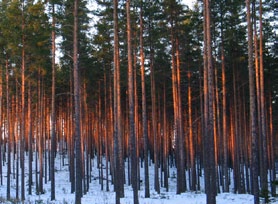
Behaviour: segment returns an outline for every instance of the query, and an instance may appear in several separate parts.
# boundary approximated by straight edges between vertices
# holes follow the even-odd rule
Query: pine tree
[[[257,124],[256,117],[255,96],[254,74],[253,55],[253,41],[251,18],[250,5],[250,1],[246,0],[247,16],[248,38],[248,60],[249,82],[249,89],[250,107],[251,133],[252,153],[252,157],[251,155],[252,160],[251,164],[252,170],[252,184],[253,186],[252,191],[254,195],[254,204],[258,204],[259,202],[259,196],[258,175],[258,168],[257,147],[258,143],[256,126]]]

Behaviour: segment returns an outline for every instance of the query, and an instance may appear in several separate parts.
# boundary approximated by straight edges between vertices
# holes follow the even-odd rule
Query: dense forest
[[[168,190],[169,168],[176,167],[176,194],[188,191],[199,191],[202,186],[200,179],[203,174],[208,204],[214,204],[216,195],[222,192],[246,193],[254,195],[254,203],[258,204],[261,197],[276,196],[276,178],[275,163],[278,157],[277,141],[278,117],[278,0],[238,0],[196,1],[193,7],[189,7],[179,0],[94,0],[90,1],[82,0],[0,0],[0,125],[0,184],[6,186],[6,199],[11,200],[11,191],[16,191],[16,199],[22,200],[35,189],[37,194],[43,194],[43,184],[51,181],[51,200],[55,200],[55,160],[58,154],[62,154],[69,159],[70,188],[76,199],[76,204],[81,203],[81,197],[88,191],[91,181],[92,159],[97,158],[100,175],[99,180],[104,191],[114,190],[116,194],[116,204],[124,197],[124,185],[132,185],[135,204],[139,204],[138,195],[140,178],[144,184],[145,197],[150,197],[149,164],[154,164],[154,188],[159,194],[162,187]],[[16,179],[16,189],[11,188],[12,179]],[[2,171],[3,165],[7,165],[7,174]],[[144,173],[139,171],[139,166],[144,166]],[[107,180],[108,174],[112,176],[112,181]],[[123,170],[128,165],[128,174]]]

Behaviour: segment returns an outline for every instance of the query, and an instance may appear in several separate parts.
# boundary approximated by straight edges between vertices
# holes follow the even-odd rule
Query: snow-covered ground
[[[35,186],[33,186],[33,195],[28,195],[27,191],[28,185],[27,186],[28,170],[26,169],[26,199],[24,203],[28,203],[67,204],[74,203],[75,195],[71,194],[68,166],[62,166],[58,156],[56,162],[56,168],[57,170],[55,175],[56,181],[56,201],[50,201],[50,181],[43,185],[45,193],[41,195],[36,195],[35,190]],[[161,193],[157,194],[153,189],[153,169],[151,165],[150,170],[150,183],[151,195],[149,199],[144,198],[143,184],[141,184],[141,189],[139,192],[139,200],[140,204],[206,204],[206,195],[202,192],[188,192],[178,195],[175,192],[175,183],[176,179],[172,177],[169,180],[169,192],[166,192],[164,188],[161,188]],[[83,196],[82,201],[83,204],[111,204],[115,203],[115,195],[112,184],[109,186],[110,190],[109,192],[101,191],[101,187],[98,179],[92,179],[89,192]],[[246,194],[220,193],[217,197],[217,203],[222,204],[253,204],[253,196]],[[9,203],[5,200],[6,196],[6,164],[3,170],[3,184],[0,188],[0,203]],[[125,188],[125,198],[121,198],[121,204],[133,204],[133,193],[131,187],[126,185]],[[11,176],[11,194],[14,199],[15,197],[15,180]],[[96,163],[94,163],[92,172],[93,178],[98,178],[99,174]],[[272,203],[278,203],[277,197],[276,200],[272,198]],[[26,157],[26,168],[27,166],[28,160]],[[171,169],[172,174],[176,169]],[[141,176],[143,173],[143,169],[141,169]],[[10,203],[16,203],[15,200]],[[104,183],[104,190],[105,186],[105,180]],[[33,176],[35,180],[35,175],[33,175]],[[144,180],[142,176],[140,177]]]

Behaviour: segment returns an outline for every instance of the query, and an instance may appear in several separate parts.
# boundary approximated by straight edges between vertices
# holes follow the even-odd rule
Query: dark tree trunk
[[[132,178],[133,198],[133,203],[135,204],[139,204],[138,193],[138,169],[137,146],[136,137],[135,126],[135,122],[134,91],[134,82],[133,73],[132,56],[131,31],[130,9],[130,0],[126,0],[127,21],[127,35],[128,57],[128,93],[129,115],[129,135],[130,139],[131,169]]]
[[[78,6],[79,0],[75,0],[74,3],[74,9],[73,13],[74,17],[73,34],[73,61],[74,93],[74,112],[75,124],[74,122],[75,128],[74,134],[75,136],[75,203],[77,204],[81,204],[82,190],[82,161],[81,140],[81,129],[80,122],[81,124],[80,109],[80,86],[79,75],[78,54]]]
[[[21,175],[21,200],[24,201],[25,199],[25,161],[24,157],[25,139],[25,37],[23,33],[22,40],[22,53],[21,76],[21,120],[21,127],[20,134],[21,132],[20,141],[20,157]],[[25,30],[24,9],[22,9],[22,31],[24,34]],[[24,5],[21,6],[24,8]]]
[[[158,144],[157,127],[156,110],[157,112],[156,103],[156,92],[155,83],[154,64],[154,51],[152,47],[151,50],[150,64],[151,76],[151,94],[152,112],[152,128],[153,140],[153,144],[154,150],[153,148],[154,154],[154,187],[156,192],[159,193],[160,193],[159,177],[158,166],[159,159],[158,156]]]
[[[213,81],[214,79],[213,75],[214,75],[212,59],[211,40],[211,32],[210,9],[210,3],[208,0],[204,0],[204,25],[205,45],[206,43],[205,50],[205,54],[204,52],[205,57],[204,68],[205,69],[204,74],[204,96],[206,100],[204,105],[205,109],[205,119],[204,148],[204,152],[206,152],[205,171],[205,184],[207,199],[207,203],[214,204],[216,203],[216,183],[215,160],[215,151],[214,130],[213,126],[214,122],[214,113],[213,109],[214,93],[214,85]]]
[[[53,1],[52,3],[52,76],[51,101],[51,128],[50,126],[51,134],[51,149],[50,166],[50,170],[51,190],[51,200],[55,200],[55,164],[56,144],[56,128],[55,123],[56,125],[55,105],[55,81],[56,77],[55,62],[55,52],[56,48],[55,39],[56,38],[55,27],[56,22],[55,17],[55,5]]]
[[[33,157],[33,150],[32,133],[32,122],[31,105],[31,90],[30,83],[29,81],[28,96],[28,119],[29,123],[28,138],[28,163],[29,169],[28,186],[28,194],[30,195],[32,194],[33,172],[32,173],[33,169],[32,165]]]
[[[8,160],[7,169],[7,193],[6,191],[7,196],[7,200],[10,200],[11,198],[11,192],[10,194],[11,188],[11,145],[10,128],[10,108],[9,91],[9,79],[8,60],[6,60],[6,121],[7,119],[6,129],[7,135],[6,133],[7,143],[7,162]]]
[[[249,82],[249,92],[250,106],[251,136],[251,140],[252,154],[251,158],[252,178],[252,191],[254,195],[254,204],[259,204],[259,198],[258,171],[258,159],[257,155],[258,151],[258,140],[256,115],[255,96],[254,74],[253,56],[252,27],[250,9],[250,0],[246,0],[247,16],[248,38],[248,60]]]

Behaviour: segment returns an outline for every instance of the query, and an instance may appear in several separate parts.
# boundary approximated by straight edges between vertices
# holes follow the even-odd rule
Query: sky
[[[187,5],[191,8],[193,7],[193,3],[197,0],[182,0],[183,3]]]

